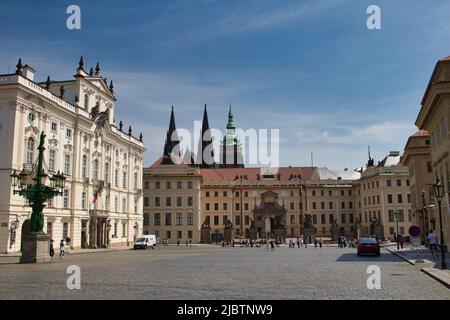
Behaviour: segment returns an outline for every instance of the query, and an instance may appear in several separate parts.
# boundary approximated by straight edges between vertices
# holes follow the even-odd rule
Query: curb
[[[450,283],[435,275],[432,269],[433,268],[429,268],[425,267],[426,268],[421,268],[420,271],[424,273],[440,283],[449,289],[450,289]]]
[[[450,282],[447,281],[443,279],[434,273],[441,271],[439,269],[435,269],[431,267],[423,267],[417,266],[417,264],[412,260],[408,259],[401,254],[392,250],[388,248],[386,248],[387,251],[396,256],[407,262],[418,269],[422,272],[446,287],[450,289]]]

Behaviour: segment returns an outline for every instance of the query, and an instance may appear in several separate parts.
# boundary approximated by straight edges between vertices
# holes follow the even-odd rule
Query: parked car
[[[357,255],[360,256],[364,254],[372,254],[376,256],[380,256],[380,245],[376,238],[361,238],[358,243],[357,250]]]
[[[144,235],[142,236],[137,238],[133,245],[134,249],[147,249],[148,247],[154,248],[156,244],[156,239],[155,235]]]

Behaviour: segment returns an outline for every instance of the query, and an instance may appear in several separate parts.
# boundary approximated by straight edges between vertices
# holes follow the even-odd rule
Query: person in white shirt
[[[435,257],[434,253],[436,250],[436,256],[439,257],[438,250],[437,252],[438,239],[436,235],[433,231],[434,230],[430,230],[430,232],[428,235],[429,247],[431,251],[433,258]]]

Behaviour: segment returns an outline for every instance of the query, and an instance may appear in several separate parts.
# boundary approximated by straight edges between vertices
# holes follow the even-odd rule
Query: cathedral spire
[[[207,110],[207,104],[204,105],[204,110],[202,124],[201,134],[198,151],[197,157],[201,157],[199,163],[202,168],[205,168],[214,166],[214,160],[209,158],[214,158],[214,153],[212,150],[208,152],[207,150],[208,146],[212,144],[212,138],[210,129],[209,124]]]
[[[166,139],[164,149],[164,156],[170,156],[174,148],[179,142],[179,140],[176,134],[176,127],[175,123],[174,110],[172,105],[172,107],[170,119],[169,128],[166,135]],[[175,136],[174,134],[175,131]]]

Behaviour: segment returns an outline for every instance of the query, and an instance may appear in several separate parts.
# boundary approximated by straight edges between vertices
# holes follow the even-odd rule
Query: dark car
[[[380,245],[376,238],[361,238],[358,244],[357,249],[357,255],[360,256],[364,254],[371,254],[376,256],[380,256]]]

